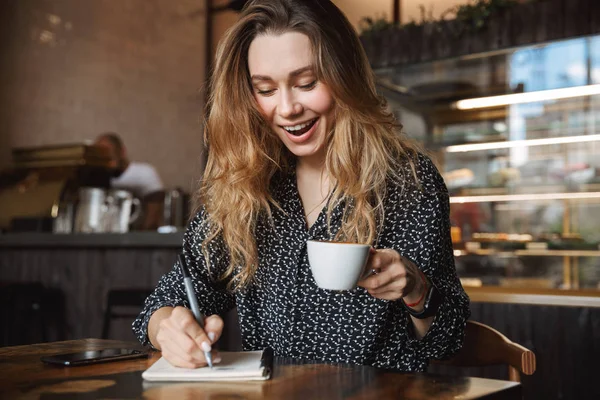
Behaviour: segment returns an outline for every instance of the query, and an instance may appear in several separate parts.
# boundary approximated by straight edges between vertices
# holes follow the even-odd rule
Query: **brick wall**
[[[90,140],[103,131],[116,131],[123,137],[132,160],[149,162],[156,166],[167,186],[180,186],[187,190],[200,175],[202,140],[201,123],[205,58],[205,13],[194,12],[205,7],[205,0],[2,0],[0,6],[0,121],[0,168],[10,165],[10,147],[40,145]]]

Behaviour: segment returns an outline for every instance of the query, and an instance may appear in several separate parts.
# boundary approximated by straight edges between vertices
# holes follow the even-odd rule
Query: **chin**
[[[313,148],[315,147],[307,148],[300,148],[297,146],[289,146],[288,149],[293,155],[299,158],[306,157],[310,157],[319,154],[320,150],[319,148]]]

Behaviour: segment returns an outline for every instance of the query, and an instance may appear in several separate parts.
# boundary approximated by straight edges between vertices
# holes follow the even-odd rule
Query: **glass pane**
[[[429,149],[442,173],[451,195],[451,218],[457,265],[461,278],[472,284],[488,284],[513,287],[598,288],[600,278],[600,88],[592,85],[600,85],[600,35],[495,52],[376,71],[381,92],[388,100],[389,107],[403,124],[408,135],[420,141]]]

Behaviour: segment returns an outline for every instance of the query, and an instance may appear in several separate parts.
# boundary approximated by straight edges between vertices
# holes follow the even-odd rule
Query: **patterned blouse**
[[[208,231],[205,211],[201,210],[190,223],[184,236],[183,252],[194,282],[201,310],[205,315],[222,314],[237,306],[244,350],[256,350],[271,346],[277,356],[333,362],[360,364],[410,371],[425,371],[430,359],[438,359],[450,356],[461,348],[466,320],[470,316],[469,301],[456,274],[450,235],[448,193],[442,178],[433,163],[422,154],[416,163],[417,175],[421,183],[421,189],[414,184],[390,184],[386,196],[384,226],[374,247],[394,249],[417,265],[427,276],[443,296],[443,300],[429,330],[423,338],[415,339],[411,319],[399,300],[393,301],[377,299],[360,287],[350,291],[330,291],[318,288],[309,269],[305,242],[310,239],[326,240],[333,236],[328,231],[325,207],[313,225],[308,230],[296,182],[295,173],[281,174],[272,180],[272,194],[283,210],[273,207],[273,222],[259,221],[256,230],[259,264],[253,283],[245,290],[235,294],[230,293],[214,278],[229,264],[223,241],[211,241],[208,250],[211,267],[209,272],[200,246]],[[143,344],[149,344],[147,333],[149,319],[153,312],[164,306],[188,306],[180,270],[176,264],[172,270],[161,278],[155,291],[149,296],[141,313],[133,324],[133,330]],[[331,217],[331,231],[336,232],[340,225],[343,205],[341,201],[335,207]],[[407,162],[403,171],[408,177],[412,173]]]

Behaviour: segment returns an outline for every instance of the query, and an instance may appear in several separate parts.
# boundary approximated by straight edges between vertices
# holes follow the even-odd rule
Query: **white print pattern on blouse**
[[[254,282],[245,291],[232,295],[214,280],[228,263],[228,256],[222,241],[212,241],[208,247],[211,269],[207,269],[200,246],[208,231],[205,213],[202,209],[190,224],[184,236],[183,252],[193,277],[201,309],[205,315],[221,314],[237,306],[244,350],[256,350],[271,346],[277,356],[332,362],[342,362],[411,371],[425,371],[430,359],[439,359],[455,353],[462,344],[466,319],[470,316],[469,301],[456,274],[450,234],[448,193],[442,178],[433,164],[427,157],[420,155],[416,166],[421,188],[409,183],[402,185],[390,183],[386,197],[384,226],[377,240],[377,248],[391,248],[413,261],[445,297],[427,334],[420,341],[414,338],[410,318],[400,301],[388,301],[375,298],[362,288],[341,292],[328,291],[318,288],[310,272],[306,249],[307,239],[329,239],[325,207],[311,228],[307,229],[294,173],[281,174],[272,180],[272,194],[283,210],[273,209],[273,226],[261,220],[257,223],[256,236],[259,258],[259,265]],[[133,329],[142,344],[148,344],[147,329],[149,318],[155,310],[165,306],[188,305],[179,268],[175,265],[173,270],[163,276],[154,292],[146,301],[144,309],[133,324]],[[343,201],[334,208],[331,220],[332,231],[336,232],[340,227]],[[407,177],[413,172],[406,162],[402,171]]]

